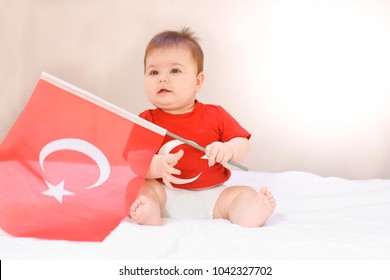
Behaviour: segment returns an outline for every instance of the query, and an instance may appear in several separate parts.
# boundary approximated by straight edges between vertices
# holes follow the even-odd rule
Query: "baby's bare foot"
[[[141,194],[133,203],[130,208],[130,212],[129,214],[132,219],[137,223],[143,225],[161,225],[162,223],[161,216],[160,212],[161,212],[159,205],[151,199]]]
[[[276,206],[275,200],[273,196],[266,187],[263,186],[246,208],[244,213],[242,213],[240,224],[244,226],[251,227],[258,227],[263,225],[273,212]]]

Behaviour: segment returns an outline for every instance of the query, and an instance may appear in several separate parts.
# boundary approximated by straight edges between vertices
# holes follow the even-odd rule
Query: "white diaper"
[[[164,186],[166,193],[167,200],[166,201],[166,205],[163,211],[162,216],[166,218],[174,218],[181,219],[179,218],[198,219],[213,219],[213,212],[215,204],[219,196],[228,186],[221,185],[213,188],[202,190],[189,190],[174,188],[175,189],[170,189]]]

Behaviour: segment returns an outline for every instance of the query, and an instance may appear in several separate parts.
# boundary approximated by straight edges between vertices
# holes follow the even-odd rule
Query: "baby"
[[[131,206],[129,215],[136,223],[144,225],[162,225],[162,217],[181,218],[199,218],[228,219],[233,223],[248,227],[262,226],[273,212],[276,206],[275,199],[266,187],[262,187],[258,192],[250,186],[224,186],[231,173],[224,165],[230,160],[242,162],[249,153],[249,142],[250,134],[230,115],[220,106],[204,104],[197,100],[197,95],[203,84],[205,76],[203,69],[203,51],[190,29],[186,28],[179,31],[165,31],[154,36],[146,48],[144,60],[144,84],[146,96],[157,109],[147,110],[140,114],[141,117],[187,139],[205,147],[205,153],[170,137],[166,136],[158,154],[154,155],[144,184],[141,189],[138,197]]]

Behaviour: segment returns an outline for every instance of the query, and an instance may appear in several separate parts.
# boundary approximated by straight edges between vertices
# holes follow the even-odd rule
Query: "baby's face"
[[[183,47],[174,47],[170,48],[165,48],[157,49],[150,53],[146,58],[144,87],[147,98],[153,105],[171,114],[180,114],[192,111],[196,97],[196,93],[200,90],[203,82],[203,72],[198,74],[196,64],[189,50]]]

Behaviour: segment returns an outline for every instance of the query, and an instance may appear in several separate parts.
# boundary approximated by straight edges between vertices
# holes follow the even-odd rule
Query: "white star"
[[[63,181],[56,185],[53,185],[45,180],[46,183],[49,188],[49,189],[41,193],[48,196],[52,196],[55,197],[62,205],[62,200],[63,196],[68,195],[73,195],[75,194],[71,192],[64,189],[64,181]]]

